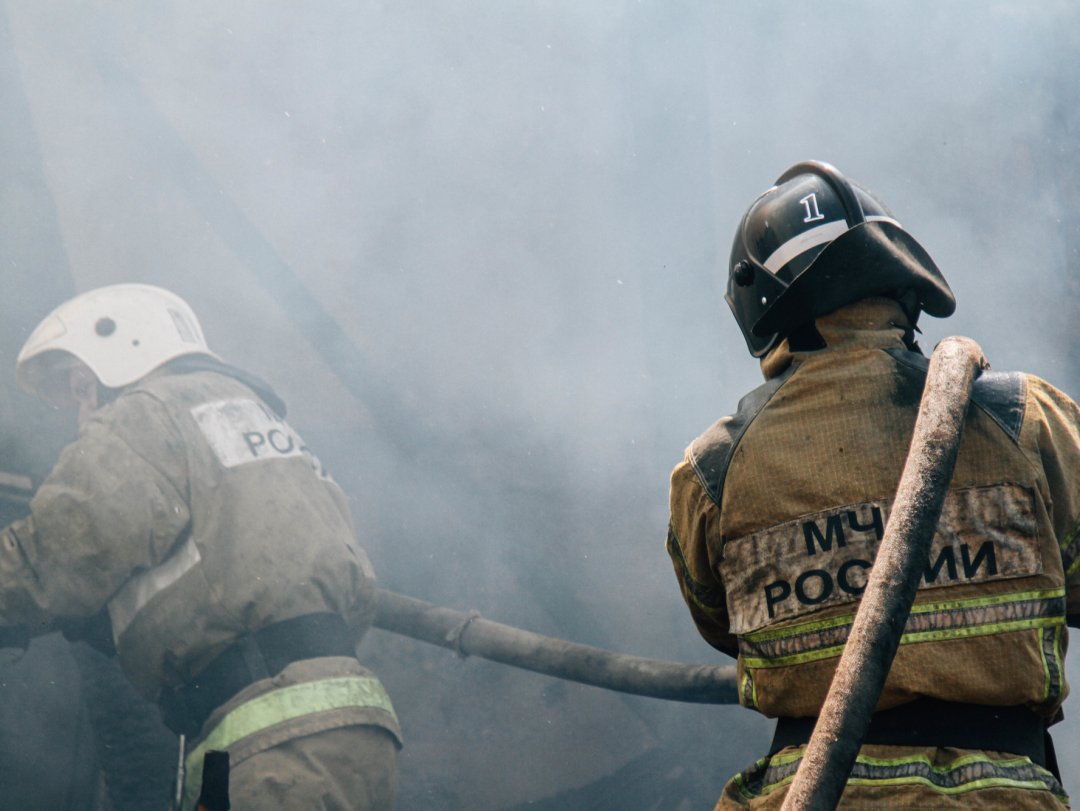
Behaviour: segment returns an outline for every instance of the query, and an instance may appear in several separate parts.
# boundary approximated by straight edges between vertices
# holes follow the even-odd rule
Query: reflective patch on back
[[[121,637],[140,611],[159,594],[179,580],[182,576],[195,567],[203,559],[194,540],[188,537],[178,550],[158,566],[140,573],[128,580],[110,600],[107,605],[115,643],[119,646]]]
[[[819,609],[856,601],[862,594],[888,519],[891,500],[878,500],[820,511],[726,543],[718,571],[726,588],[732,633],[745,634],[779,621],[798,617]],[[919,588],[926,589],[1035,575],[1042,571],[1034,493],[1029,489],[1012,483],[949,491]]]
[[[253,462],[304,456],[321,478],[329,478],[318,460],[292,428],[272,410],[256,400],[237,398],[206,403],[192,408],[191,413],[215,455],[224,467],[230,468]]]

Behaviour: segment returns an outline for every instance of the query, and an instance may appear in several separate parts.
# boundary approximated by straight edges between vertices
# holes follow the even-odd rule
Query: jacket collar
[[[906,348],[903,339],[905,332],[911,328],[910,320],[898,302],[888,298],[872,297],[846,306],[816,319],[815,325],[825,344],[824,348],[811,351],[792,350],[787,337],[761,360],[762,371],[767,380],[775,377],[792,365],[814,358],[823,357],[835,352],[895,348]]]

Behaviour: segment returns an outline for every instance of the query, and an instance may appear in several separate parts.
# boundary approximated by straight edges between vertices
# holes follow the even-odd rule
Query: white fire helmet
[[[185,300],[167,290],[146,284],[118,284],[88,291],[60,305],[36,327],[20,351],[16,364],[16,378],[24,389],[54,403],[63,403],[67,398],[67,372],[74,358],[85,364],[105,387],[116,388],[133,383],[174,358],[193,354],[217,357],[209,350],[195,314]]]

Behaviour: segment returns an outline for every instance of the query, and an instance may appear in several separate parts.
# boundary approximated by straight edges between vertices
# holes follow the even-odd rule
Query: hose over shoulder
[[[912,441],[891,514],[843,653],[816,726],[783,806],[783,811],[831,811],[837,805],[860,748],[897,649],[925,566],[955,464],[974,380],[986,364],[981,348],[971,339],[956,337],[944,339],[933,352]]]

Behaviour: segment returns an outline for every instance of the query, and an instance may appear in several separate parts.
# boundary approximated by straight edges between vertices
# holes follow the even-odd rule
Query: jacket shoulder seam
[[[791,377],[797,367],[792,366],[782,374],[755,389],[740,400],[735,414],[722,418],[692,442],[687,451],[687,457],[700,483],[713,502],[720,508],[726,475],[735,451],[749,427],[769,402]]]

